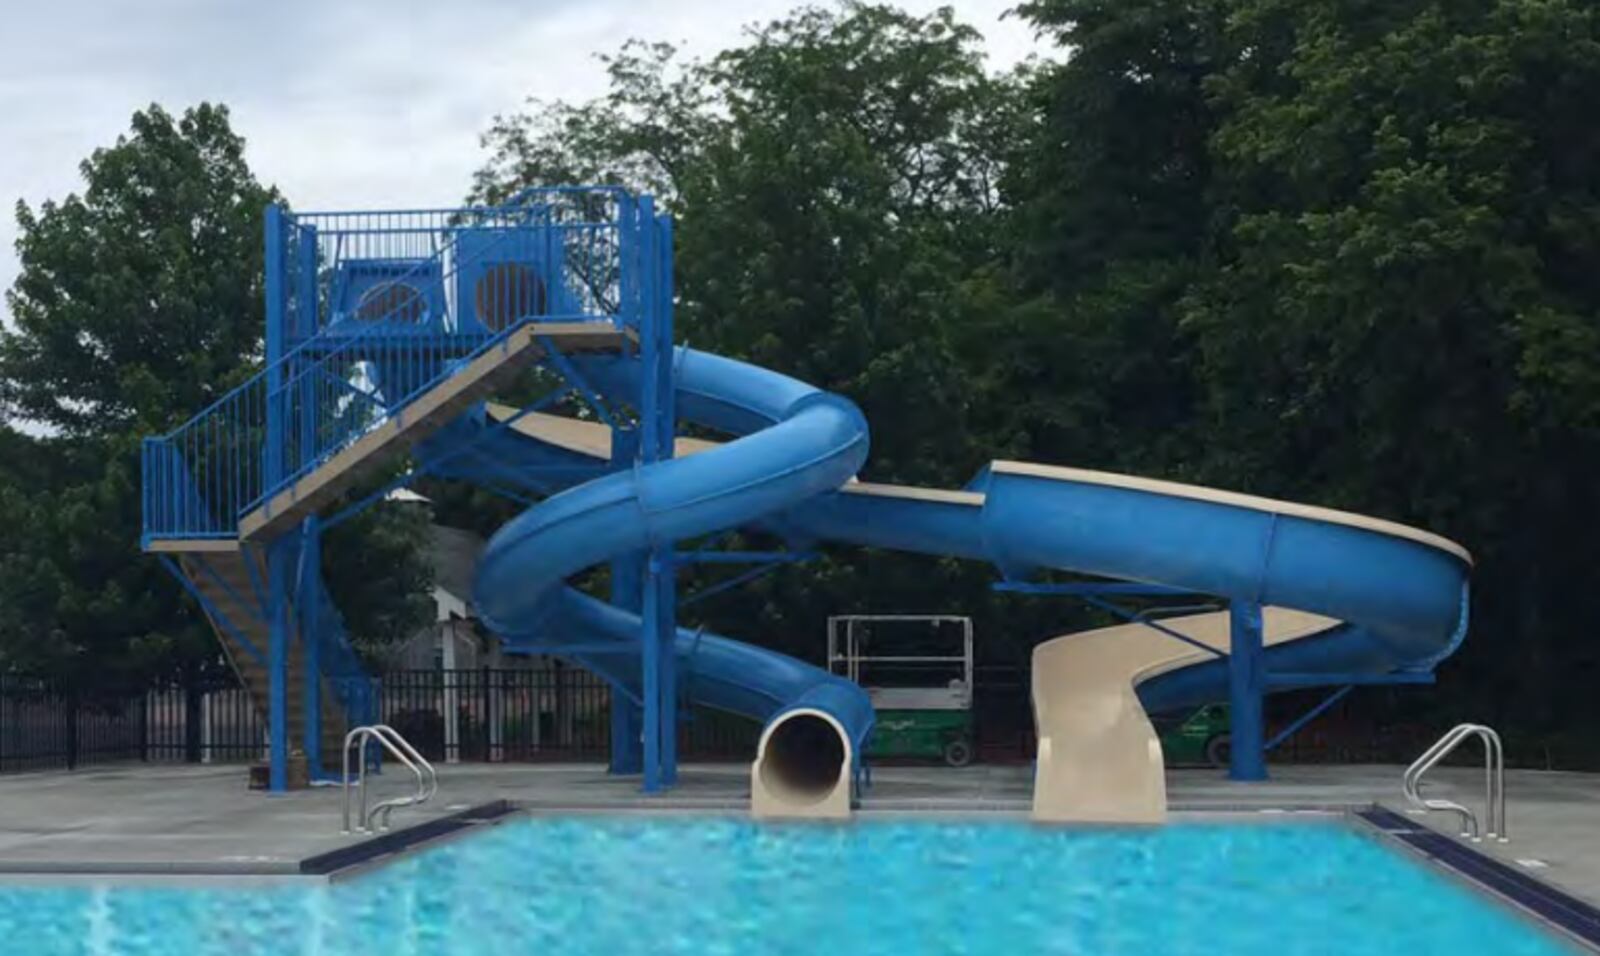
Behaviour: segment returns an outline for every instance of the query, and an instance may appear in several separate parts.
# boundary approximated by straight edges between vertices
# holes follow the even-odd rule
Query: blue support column
[[[263,493],[274,488],[285,474],[285,431],[282,369],[279,361],[287,351],[286,305],[287,301],[285,224],[282,207],[274,203],[265,209],[264,230],[267,387],[266,404],[266,436],[263,452]],[[268,657],[269,790],[278,794],[287,790],[288,659],[290,638],[291,538],[284,537],[270,543],[267,552],[267,596],[270,639]]]
[[[672,615],[671,603],[662,603],[662,589],[670,596],[672,565],[670,555],[663,562],[660,548],[654,548],[645,562],[645,606],[643,610],[643,651],[642,686],[645,703],[645,793],[658,793],[671,785],[677,777],[677,768],[669,763],[676,749],[669,744],[677,729],[677,710],[673,684],[669,683],[674,652],[670,639],[663,639],[662,623]]]
[[[268,659],[269,693],[269,791],[280,793],[287,791],[288,713],[288,663],[290,648],[289,594],[291,581],[290,550],[292,538],[285,536],[269,544],[268,557],[270,640]]]
[[[296,261],[292,305],[293,327],[285,344],[290,349],[317,334],[319,298],[317,288],[319,263],[318,258],[317,231],[314,226],[296,226]],[[307,375],[302,380],[293,414],[298,420],[297,443],[302,459],[315,453],[317,440],[316,434],[320,418],[317,383],[313,376]],[[307,364],[312,360],[301,360]]]
[[[615,689],[611,696],[610,773],[620,775],[639,774],[643,767],[642,739],[643,717],[640,705]],[[637,613],[642,610],[643,586],[646,556],[643,552],[621,556],[611,562],[611,603],[617,607]],[[630,468],[636,457],[638,446],[637,431],[612,429],[612,461]]]
[[[256,490],[263,493],[273,489],[285,474],[284,455],[285,425],[282,412],[283,373],[279,361],[287,352],[286,318],[287,292],[285,261],[285,226],[282,208],[275,203],[266,208],[264,223],[266,341],[266,437],[263,457],[264,487]]]
[[[1230,651],[1229,655],[1230,727],[1231,749],[1229,778],[1238,781],[1260,781],[1266,779],[1263,696],[1265,688],[1263,650],[1263,626],[1261,606],[1256,602],[1234,601],[1230,606]]]
[[[669,216],[662,215],[652,222],[658,232],[656,265],[658,272],[655,290],[658,298],[656,339],[659,343],[658,364],[658,395],[655,412],[659,422],[656,439],[659,445],[659,459],[671,459],[675,453],[676,420],[675,416],[674,345],[673,224]],[[662,648],[661,696],[664,702],[664,715],[662,768],[664,784],[674,786],[677,779],[677,745],[680,705],[678,694],[679,685],[676,649],[677,612],[675,545],[669,542],[657,547],[662,569],[655,580],[661,591],[655,616]]]
[[[670,220],[655,215],[652,197],[642,197],[630,215],[637,239],[638,295],[643,383],[638,405],[640,417],[640,463],[644,466],[673,457],[675,422],[672,342],[672,240]],[[646,563],[642,614],[644,626],[642,656],[644,791],[655,792],[672,785],[676,778],[677,686],[675,659],[675,576],[673,541],[656,542]]]
[[[319,271],[318,230],[314,225],[296,225],[297,251],[296,279],[294,293],[294,310],[295,325],[293,346],[317,334],[319,321],[319,300],[318,289]]]
[[[655,550],[650,557],[651,583],[656,592],[655,607],[650,616],[656,630],[655,639],[661,649],[658,679],[658,693],[661,704],[660,745],[660,772],[662,785],[668,787],[675,785],[677,778],[677,738],[679,709],[676,644],[676,568],[670,547]]]
[[[312,778],[320,776],[324,767],[321,753],[322,727],[319,614],[321,571],[320,548],[320,519],[314,514],[304,519],[299,552],[299,577],[296,590],[296,606],[299,611],[304,683],[302,705],[304,710],[302,747]]]

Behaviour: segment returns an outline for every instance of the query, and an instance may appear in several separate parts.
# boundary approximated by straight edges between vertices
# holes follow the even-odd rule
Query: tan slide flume
[[[1465,625],[1464,592],[1470,557],[1456,544],[1417,529],[1352,514],[1199,487],[1065,468],[997,461],[964,491],[937,491],[853,482],[761,522],[785,534],[990,561],[1009,578],[1022,579],[1039,569],[1057,569],[1158,584],[1265,605],[1267,658],[1274,670],[1310,675],[1380,674],[1429,666],[1453,648]],[[1034,689],[1041,744],[1035,813],[1040,819],[1136,822],[1158,821],[1166,808],[1159,755],[1140,701],[1152,688],[1181,687],[1182,694],[1156,693],[1157,706],[1178,699],[1226,699],[1226,675],[1203,651],[1138,625],[1064,638],[1040,647]],[[521,435],[592,460],[604,456],[603,428],[530,415],[516,423]],[[1225,645],[1226,617],[1205,617],[1182,622],[1202,642]]]
[[[1038,645],[1033,651],[1031,688],[1038,742],[1033,793],[1033,812],[1036,819],[1069,822],[1154,824],[1166,821],[1167,808],[1164,762],[1160,741],[1137,693],[1139,684],[1166,673],[1212,660],[1215,656],[1142,623],[1131,623],[1063,636]],[[1263,640],[1268,647],[1329,632],[1342,622],[1314,614],[1273,607],[1263,610]],[[1231,615],[1224,611],[1163,619],[1160,624],[1221,653],[1229,651]]]

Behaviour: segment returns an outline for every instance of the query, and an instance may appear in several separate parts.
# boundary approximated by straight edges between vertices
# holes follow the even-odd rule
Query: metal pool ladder
[[[343,833],[352,833],[351,789],[360,790],[360,806],[353,831],[364,833],[373,832],[375,820],[378,832],[389,829],[389,815],[398,807],[420,805],[436,794],[438,786],[437,774],[434,768],[402,735],[386,724],[373,724],[355,728],[346,735],[343,751]],[[417,786],[415,793],[382,801],[368,809],[368,800],[366,746],[369,740],[377,742],[397,761],[412,771],[416,778]],[[353,783],[350,770],[350,756],[353,746],[358,752],[358,773]]]
[[[1499,735],[1491,728],[1482,724],[1463,723],[1450,730],[1416,760],[1405,772],[1403,790],[1406,800],[1421,811],[1442,810],[1460,814],[1463,836],[1477,843],[1482,839],[1477,816],[1464,805],[1446,799],[1425,799],[1420,793],[1423,776],[1468,739],[1475,737],[1483,741],[1485,758],[1486,802],[1484,836],[1502,843],[1508,841],[1505,804],[1503,747]]]

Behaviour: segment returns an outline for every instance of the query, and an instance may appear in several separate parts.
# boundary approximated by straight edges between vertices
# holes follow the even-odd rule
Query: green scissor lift
[[[970,763],[974,755],[972,700],[974,665],[973,626],[969,617],[942,615],[843,615],[829,617],[827,659],[830,672],[848,677],[868,690],[878,718],[867,748],[867,757],[905,757],[941,760],[956,768]],[[922,626],[932,635],[927,641],[918,638],[918,646],[931,642],[935,651],[950,647],[945,653],[872,653],[873,644],[883,645],[886,630]]]
[[[1160,737],[1166,762],[1169,766],[1204,765],[1220,768],[1228,767],[1231,740],[1229,732],[1230,724],[1227,705],[1218,703],[1175,714],[1153,716],[1152,721]]]

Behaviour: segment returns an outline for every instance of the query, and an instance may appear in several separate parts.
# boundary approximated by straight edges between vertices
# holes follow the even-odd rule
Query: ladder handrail
[[[384,724],[372,724],[373,737],[384,743],[386,749],[401,759],[418,776],[419,788],[416,794],[382,801],[373,807],[366,820],[367,828],[371,828],[373,819],[379,821],[378,830],[389,830],[389,819],[393,809],[403,806],[419,805],[430,799],[437,790],[437,774],[430,762],[424,758],[393,728]],[[364,761],[358,773],[363,783],[363,803],[365,803],[365,776],[367,767]]]
[[[414,761],[425,774],[427,791],[421,802],[429,799],[437,793],[438,783],[437,771],[433,765],[392,726],[381,723],[369,725],[379,733],[388,737]]]
[[[1455,749],[1464,740],[1475,733],[1473,725],[1463,724],[1452,729],[1443,736],[1407,769],[1403,782],[1403,791],[1409,802],[1424,810],[1446,810],[1460,814],[1462,821],[1462,836],[1478,840],[1478,822],[1475,814],[1463,805],[1447,800],[1427,800],[1421,797],[1420,784],[1422,775]],[[1485,740],[1486,751],[1489,746]]]
[[[389,816],[396,807],[422,804],[437,792],[437,773],[433,766],[393,728],[384,724],[371,724],[352,729],[345,737],[342,759],[343,813],[342,833],[352,833],[350,808],[352,783],[349,764],[351,747],[357,748],[359,764],[354,786],[360,790],[360,809],[355,830],[359,832],[371,832],[374,820],[378,821],[378,830],[387,830]],[[368,740],[374,740],[399,762],[412,771],[417,781],[417,791],[413,794],[382,801],[368,811],[367,764],[365,748]]]
[[[1470,737],[1480,738],[1484,746],[1486,798],[1484,835],[1502,842],[1508,842],[1504,782],[1504,753],[1501,738],[1492,728],[1482,724],[1464,723],[1451,729],[1410,765],[1404,774],[1402,788],[1407,801],[1423,811],[1442,810],[1459,814],[1462,822],[1462,836],[1477,842],[1481,839],[1477,816],[1467,807],[1454,801],[1443,799],[1426,799],[1421,794],[1422,777]]]

